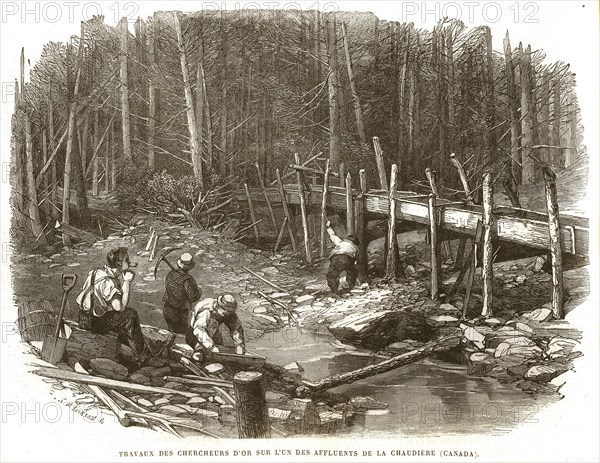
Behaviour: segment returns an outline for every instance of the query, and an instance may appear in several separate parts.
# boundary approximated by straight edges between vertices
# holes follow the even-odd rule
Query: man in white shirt
[[[190,328],[187,333],[186,337],[186,341],[194,350],[193,359],[199,361],[203,361],[210,352],[220,352],[216,344],[222,344],[219,328],[220,324],[225,324],[229,329],[236,348],[236,353],[241,354],[245,354],[245,345],[243,327],[236,313],[237,303],[233,295],[229,294],[223,294],[215,298],[209,298],[199,301],[193,309]]]
[[[127,248],[120,247],[107,252],[107,263],[104,268],[92,270],[88,275],[82,289],[76,300],[80,307],[80,326],[82,318],[90,320],[90,326],[81,326],[95,333],[102,334],[112,331],[118,333],[119,341],[128,345],[139,363],[142,364],[150,358],[159,355],[171,346],[176,336],[171,335],[166,343],[157,343],[143,337],[138,312],[128,306],[130,297],[130,286],[135,274],[129,268],[136,266],[130,262]],[[122,276],[123,282],[118,278]]]
[[[330,256],[330,265],[327,274],[327,282],[330,289],[333,294],[339,294],[339,279],[342,272],[346,271],[346,280],[351,290],[355,284],[358,274],[358,270],[356,266],[356,261],[359,250],[358,246],[359,242],[358,238],[353,235],[348,235],[346,239],[339,238],[331,226],[331,222],[328,220],[326,224],[329,237],[335,247]]]

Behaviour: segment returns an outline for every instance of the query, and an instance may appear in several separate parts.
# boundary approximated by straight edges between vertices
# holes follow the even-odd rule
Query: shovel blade
[[[55,339],[53,335],[49,335],[45,337],[43,343],[41,356],[43,360],[52,364],[55,365],[61,361],[66,349],[67,339],[59,337],[60,338]]]

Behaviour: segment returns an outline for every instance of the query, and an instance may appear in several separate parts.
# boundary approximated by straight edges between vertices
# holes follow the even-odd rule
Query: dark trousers
[[[166,322],[170,331],[175,333],[182,334],[186,334],[190,326],[189,321],[189,311],[186,309],[182,309],[174,307],[165,302],[163,310],[163,315]]]
[[[189,325],[185,334],[186,336],[186,342],[190,347],[195,348],[199,344],[198,340],[193,332],[193,328]],[[216,345],[222,345],[223,341],[222,336],[219,328],[212,337],[213,341]],[[203,350],[205,348],[202,346]]]
[[[99,317],[93,316],[92,318],[91,331],[98,334],[104,334],[111,331],[117,333],[119,341],[128,345],[132,350],[134,355],[138,361],[143,360],[147,354],[144,338],[140,325],[139,315],[136,310],[129,307],[121,311],[116,311],[112,310]]]
[[[358,274],[358,270],[356,266],[354,258],[342,254],[334,255],[330,258],[330,265],[327,274],[327,282],[332,292],[337,293],[338,292],[339,280],[340,275],[344,270],[346,273],[346,280],[350,287],[351,290],[356,282]]]

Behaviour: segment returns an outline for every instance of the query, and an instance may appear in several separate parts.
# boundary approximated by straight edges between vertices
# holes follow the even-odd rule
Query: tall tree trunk
[[[187,106],[187,119],[188,125],[191,155],[194,174],[200,185],[200,189],[204,190],[202,168],[202,163],[200,155],[201,150],[199,144],[193,97],[187,65],[187,57],[185,49],[185,45],[180,23],[179,18],[177,13],[173,13],[173,17],[176,31],[182,71],[185,97]]]
[[[83,46],[80,45],[78,52],[78,59],[76,65],[76,76],[69,106],[68,132],[65,153],[65,157],[63,179],[62,218],[62,223],[70,224],[70,204],[71,182],[71,173],[73,161],[73,145],[75,138],[76,125],[75,120],[75,115],[77,107],[77,99],[79,91],[79,87],[81,78],[81,64],[83,53]],[[63,244],[67,245],[71,245],[71,238],[67,235],[63,233]],[[82,21],[81,26],[81,44],[83,44],[84,36],[84,24]],[[70,44],[67,51],[69,55],[71,48]],[[79,168],[82,164],[78,158]]]
[[[76,192],[77,207],[79,214],[80,223],[84,225],[89,225],[91,219],[88,206],[86,188],[86,176],[82,166],[81,159],[82,148],[80,144],[77,149],[73,151],[73,174]]]
[[[549,124],[550,120],[550,83],[549,85],[550,75],[547,71],[543,73],[542,80],[542,87],[540,99],[540,103],[541,107],[540,111],[541,115],[540,127],[539,132],[541,144],[551,146],[550,135],[550,128]],[[541,160],[546,164],[550,164],[550,151],[548,148],[544,148],[537,151]]]
[[[578,148],[577,115],[577,100],[574,90],[570,96],[570,100],[568,116],[568,121],[569,133],[567,155],[565,166],[566,168],[573,163],[577,159],[578,155]]]
[[[487,134],[488,160],[485,164],[488,165],[496,160],[497,141],[496,132],[494,88],[494,68],[491,30],[488,26],[484,26],[485,33],[486,57],[485,78],[486,86],[486,107],[487,111],[486,116]]]
[[[347,32],[345,23],[342,23],[343,40],[346,59],[347,71],[353,100],[357,129],[361,144],[367,144],[365,132],[362,111],[360,101],[355,82],[348,42]]]
[[[116,147],[115,132],[114,122],[111,123],[110,144],[110,174],[111,178],[110,187],[111,191],[115,190],[117,186],[117,166],[115,154]]]
[[[553,77],[553,86],[552,90],[553,94],[553,103],[552,126],[552,146],[559,147],[561,146],[561,87],[560,76],[557,72]],[[552,153],[552,165],[557,168],[563,167],[562,150],[559,148],[553,148]]]
[[[219,171],[221,175],[225,176],[227,172],[226,160],[227,158],[227,77],[227,33],[222,11],[221,10],[220,31],[221,38],[220,47],[221,69],[221,105],[220,109],[221,123],[221,148],[219,158]]]
[[[445,33],[445,29],[440,29],[438,37],[438,67],[439,71],[438,102],[438,113],[439,129],[438,133],[439,137],[439,149],[437,162],[435,164],[437,169],[439,181],[443,181],[445,171],[444,166],[446,161],[447,153],[446,142],[447,144],[447,104],[446,99],[447,95],[446,74],[446,54],[445,50],[446,46]]]
[[[50,186],[49,178],[49,174],[50,173],[46,172],[43,177],[43,189],[45,197],[43,210],[46,216],[50,216],[52,207],[51,202],[49,190]],[[42,147],[43,165],[46,165],[48,158],[48,147],[47,134],[46,130],[43,130],[42,135]],[[53,190],[56,185],[52,185]]]
[[[399,170],[398,186],[402,190],[406,177],[406,156],[405,143],[404,128],[406,121],[406,109],[405,99],[406,79],[409,55],[410,39],[410,25],[405,25],[405,29],[403,44],[404,51],[403,52],[401,66],[399,59],[398,74],[398,91],[397,95],[398,101],[398,114],[397,151],[397,163]]]
[[[46,238],[44,234],[44,228],[40,216],[35,176],[33,166],[33,149],[31,127],[31,123],[29,117],[27,108],[23,107],[25,122],[26,148],[26,162],[28,193],[28,210],[31,221],[31,226],[35,239],[46,243]]]
[[[522,171],[521,169],[522,155],[520,148],[521,142],[521,127],[519,109],[520,103],[517,94],[514,65],[508,30],[504,39],[505,66],[507,78],[507,92],[510,115],[511,143],[510,148],[511,166],[512,178],[516,186],[522,184]]]
[[[526,49],[521,52],[520,66],[521,92],[521,107],[522,117],[521,121],[522,141],[522,171],[523,181],[535,182],[534,167],[534,162],[531,156],[533,155],[532,149],[533,139],[533,111],[532,98],[531,77],[532,73],[531,68],[531,47],[529,44]],[[520,50],[522,48],[520,43]]]
[[[200,69],[201,79],[205,105],[206,122],[207,132],[207,152],[206,159],[207,169],[210,169],[212,166],[213,152],[213,138],[212,123],[210,107],[207,90],[206,81],[202,60],[199,65]]]
[[[204,84],[202,72],[202,64],[204,57],[204,45],[202,36],[200,36],[199,54],[196,78],[196,117],[198,137],[200,148],[200,154],[201,158],[204,151],[203,145],[204,135],[204,102],[205,98],[204,91]]]
[[[341,160],[340,155],[341,141],[340,118],[340,110],[338,96],[338,82],[337,75],[338,65],[337,58],[335,16],[331,16],[331,19],[326,21],[327,44],[329,75],[328,79],[329,99],[329,152],[330,163],[332,170],[336,171]]]
[[[454,53],[454,46],[453,27],[449,26],[446,29],[446,41],[447,63],[447,116],[448,130],[450,134],[448,138],[448,151],[453,152],[457,149],[455,138],[456,129],[455,124],[455,109],[454,94],[455,76]]]
[[[92,161],[93,165],[92,170],[92,196],[98,196],[99,190],[99,157],[97,154]],[[100,138],[99,129],[99,113],[97,110],[94,117],[93,134],[93,148],[95,153],[99,148],[99,136]]]
[[[50,196],[51,208],[51,213],[53,218],[58,220],[62,217],[60,211],[58,208],[59,201],[58,194],[58,177],[56,161],[56,155],[51,164],[51,182],[54,188]],[[49,141],[49,150],[52,152],[54,148],[54,141],[55,137],[54,128],[54,120],[52,100],[50,96],[47,101],[48,105],[48,119]]]
[[[151,170],[155,170],[155,147],[154,142],[156,122],[156,105],[155,84],[156,72],[157,74],[155,59],[156,59],[155,50],[156,26],[156,21],[153,21],[152,26],[148,35],[148,104],[149,108],[148,113],[148,165]],[[108,178],[108,169],[106,177]]]
[[[119,26],[121,30],[120,67],[121,106],[122,124],[123,154],[126,160],[132,160],[131,141],[130,118],[129,96],[128,77],[128,38],[129,34],[128,27],[127,18],[125,17],[121,19]]]

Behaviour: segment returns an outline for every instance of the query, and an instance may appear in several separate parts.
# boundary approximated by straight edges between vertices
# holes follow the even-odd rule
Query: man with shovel
[[[200,299],[202,293],[195,280],[188,272],[196,266],[192,255],[188,253],[183,253],[177,262],[176,268],[172,268],[165,278],[165,292],[163,300],[164,304],[163,314],[170,331],[180,334],[186,334],[190,321],[190,313],[192,305]],[[161,259],[166,260],[164,256]]]
[[[77,302],[80,307],[80,325],[90,325],[81,327],[98,334],[104,334],[111,331],[118,333],[119,341],[127,344],[131,349],[138,363],[143,364],[151,358],[159,356],[173,344],[176,337],[172,334],[166,342],[156,342],[143,336],[137,311],[128,306],[130,297],[130,286],[135,274],[129,269],[138,265],[130,262],[127,247],[118,247],[108,252],[104,268],[92,270],[88,275],[81,292],[77,298]]]

